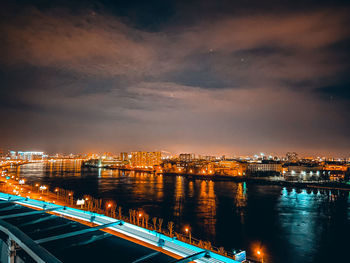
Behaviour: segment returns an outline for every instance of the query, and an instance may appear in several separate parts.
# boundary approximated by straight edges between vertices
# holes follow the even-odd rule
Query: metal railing
[[[19,229],[11,224],[8,223],[0,219],[0,232],[4,233],[8,238],[6,242],[8,246],[9,253],[8,254],[8,262],[16,262],[16,246],[20,247],[24,251],[35,261],[41,263],[60,263],[62,262],[55,257],[49,252],[45,249],[39,245],[33,240]]]

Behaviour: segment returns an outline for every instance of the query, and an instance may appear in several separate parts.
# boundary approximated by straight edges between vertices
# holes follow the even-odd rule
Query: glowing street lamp
[[[42,191],[42,195],[43,193],[43,191],[47,189],[47,187],[43,185],[38,188]]]
[[[57,200],[58,199],[59,191],[59,189],[57,188],[55,189],[56,195]]]
[[[256,252],[259,257],[261,257],[261,262],[263,263],[263,255],[262,251],[258,250]]]
[[[187,235],[188,233],[189,237],[189,242],[191,245],[191,232],[189,227],[187,227],[189,226],[185,227],[185,231]]]
[[[72,195],[72,193],[68,193],[68,199],[70,204],[73,205],[74,199]]]

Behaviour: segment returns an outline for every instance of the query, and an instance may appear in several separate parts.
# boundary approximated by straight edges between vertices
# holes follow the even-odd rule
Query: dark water
[[[118,206],[122,206],[125,215],[130,208],[144,209],[151,217],[162,217],[165,221],[174,221],[178,232],[183,230],[184,226],[189,225],[194,236],[204,240],[208,240],[217,246],[223,246],[227,249],[246,249],[249,256],[254,256],[256,249],[260,247],[264,253],[264,262],[323,262],[348,261],[350,238],[350,197],[348,192],[321,190],[307,190],[233,182],[219,182],[195,180],[189,180],[183,177],[162,176],[143,173],[125,172],[100,169],[80,169],[80,163],[72,161],[42,164],[31,164],[25,165],[12,172],[26,178],[30,182],[41,182],[53,187],[59,187],[73,190],[76,196],[87,194],[116,201]]]

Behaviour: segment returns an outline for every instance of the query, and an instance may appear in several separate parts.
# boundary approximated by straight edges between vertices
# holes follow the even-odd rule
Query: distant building
[[[9,155],[10,159],[17,159],[17,152],[15,151],[9,151],[10,155],[10,157]]]
[[[335,181],[343,180],[348,174],[349,176],[350,168],[350,167],[344,163],[336,162],[333,162],[329,163],[325,163],[323,167],[324,172],[328,175],[330,180]]]
[[[126,152],[121,152],[119,157],[120,161],[128,161],[129,159],[129,154]]]
[[[264,162],[260,163],[249,163],[247,168],[247,172],[251,173],[250,174],[269,173],[282,173],[282,164],[277,162]]]
[[[223,160],[222,162],[221,160],[215,168],[215,173],[220,175],[237,176],[245,176],[248,164],[246,163],[239,162],[232,160]]]
[[[210,155],[205,156],[199,155],[199,159],[201,160],[210,161],[215,161],[216,160],[216,156],[208,156]]]
[[[346,172],[348,170],[348,166],[344,164],[330,163],[326,163],[324,166],[323,170],[327,171],[331,171]]]
[[[19,152],[14,151],[10,151],[10,159],[15,159],[24,160],[28,161],[41,160],[46,157],[48,156],[43,153],[45,152],[29,151],[17,151]]]
[[[325,172],[323,171],[323,167],[317,164],[300,164],[296,165],[290,165],[286,166],[287,169],[283,173],[284,178],[288,181],[315,181],[320,180],[325,178]]]
[[[131,158],[130,163],[131,161],[131,166],[135,167],[144,168],[149,168],[154,166],[155,165],[160,165],[161,163],[161,152],[148,152],[139,151],[135,152],[132,152],[131,154]]]
[[[296,162],[300,159],[298,159],[298,154],[295,152],[287,152],[286,156],[286,160],[289,162]]]
[[[195,155],[191,153],[183,153],[179,155],[179,160],[183,162],[190,162],[194,160],[195,159]]]
[[[291,165],[286,168],[288,168],[286,173],[287,177],[288,175],[292,176],[312,174],[319,174],[322,170],[322,166],[318,166],[300,165]]]

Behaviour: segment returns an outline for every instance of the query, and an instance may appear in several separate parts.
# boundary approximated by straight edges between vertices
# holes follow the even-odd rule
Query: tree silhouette
[[[152,219],[154,230],[157,230],[157,217],[153,217]]]
[[[162,227],[163,219],[161,218],[159,218],[158,222],[159,220],[159,231],[161,234],[162,230]]]
[[[172,237],[173,236],[173,232],[174,224],[171,220],[170,223],[169,221],[167,226],[169,231],[169,236]]]

